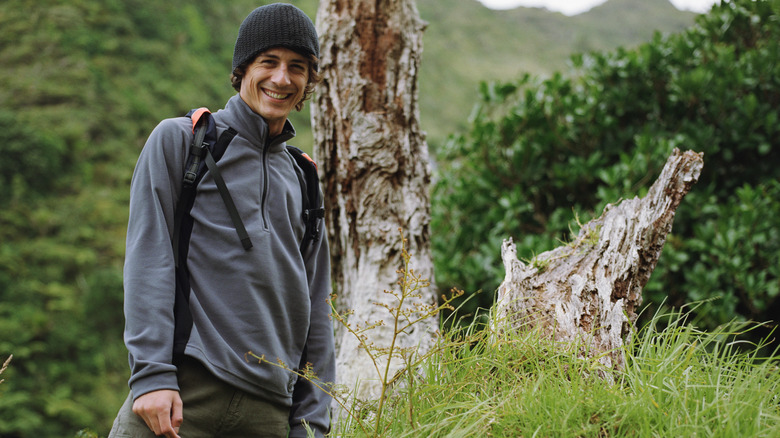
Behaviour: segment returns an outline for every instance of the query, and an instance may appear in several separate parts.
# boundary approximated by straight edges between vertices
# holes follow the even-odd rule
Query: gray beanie
[[[318,39],[315,27],[312,21],[303,11],[293,5],[284,3],[275,3],[259,7],[252,11],[241,24],[235,46],[233,58],[233,70],[246,62],[251,60],[261,52],[274,47],[285,47],[300,53],[319,56],[319,48]]]

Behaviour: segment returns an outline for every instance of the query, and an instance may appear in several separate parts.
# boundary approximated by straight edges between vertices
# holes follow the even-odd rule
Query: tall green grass
[[[650,324],[637,332],[625,350],[626,366],[622,371],[605,370],[596,359],[581,358],[582,345],[554,343],[546,334],[535,331],[511,334],[499,333],[490,328],[463,333],[443,339],[420,372],[406,374],[405,384],[395,390],[384,406],[379,436],[395,437],[780,437],[780,375],[777,358],[758,357],[763,345],[740,345],[734,340],[749,327],[743,324],[734,324],[709,333],[700,331],[686,320],[686,313],[678,312],[654,317]],[[336,426],[333,436],[366,436],[354,419],[344,418]]]

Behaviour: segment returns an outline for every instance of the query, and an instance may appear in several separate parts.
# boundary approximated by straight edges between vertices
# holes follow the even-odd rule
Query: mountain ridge
[[[423,38],[423,57],[420,69],[420,100],[422,128],[428,133],[429,142],[435,149],[449,134],[466,129],[468,115],[477,97],[477,88],[480,81],[509,81],[526,73],[543,76],[568,68],[567,63],[572,54],[636,46],[651,39],[654,32],[671,33],[680,31],[694,23],[695,13],[679,10],[667,0],[610,0],[581,14],[569,16],[542,8],[522,7],[506,10],[489,9],[477,0],[439,0],[417,2],[420,17],[429,23]]]
[[[545,6],[527,6],[520,4],[514,6],[502,7],[491,6],[489,0],[478,0],[482,5],[489,9],[499,11],[507,11],[521,8],[534,9],[539,9],[550,12],[559,13],[569,17],[578,16],[589,12],[598,7],[602,6],[609,0],[605,0],[601,3],[592,6],[584,10],[580,10],[579,12],[572,13],[568,13],[562,10]],[[670,1],[668,3],[678,11],[684,12],[699,13],[692,10],[680,8],[676,6]]]

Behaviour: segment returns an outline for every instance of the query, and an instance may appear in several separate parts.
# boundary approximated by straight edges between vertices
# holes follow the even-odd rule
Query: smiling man
[[[307,436],[307,429],[322,437],[330,429],[329,396],[288,369],[246,359],[250,351],[291,368],[311,368],[322,383],[335,380],[333,335],[327,300],[330,293],[329,252],[325,235],[308,242],[306,235],[301,177],[303,173],[285,145],[296,133],[287,118],[292,110],[301,110],[319,79],[317,69],[319,46],[313,22],[298,8],[281,3],[258,7],[241,24],[235,46],[231,82],[238,93],[213,115],[218,136],[227,131],[235,133],[218,165],[252,245],[248,248],[237,241],[232,218],[220,194],[219,179],[208,170],[198,184],[190,213],[192,224],[188,248],[180,258],[188,273],[188,312],[193,322],[181,342],[175,312],[177,280],[174,229],[185,166],[194,134],[192,120],[186,116],[164,120],[154,129],[141,153],[132,180],[124,275],[125,295],[125,336],[131,370],[130,393],[115,421],[109,437],[292,437]]]
[[[282,131],[288,115],[303,99],[309,75],[309,60],[302,55],[292,50],[280,47],[270,49],[258,55],[252,63],[245,67],[242,80],[238,90],[241,98],[254,112],[262,116],[268,125],[270,136],[279,135]]]

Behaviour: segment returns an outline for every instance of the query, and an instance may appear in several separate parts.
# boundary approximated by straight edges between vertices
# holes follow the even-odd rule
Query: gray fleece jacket
[[[301,254],[300,243],[304,236],[301,190],[296,172],[301,172],[287,151],[284,143],[295,135],[289,122],[281,135],[269,140],[266,122],[235,95],[222,110],[213,113],[219,133],[230,126],[238,132],[218,164],[254,246],[244,251],[211,175],[207,172],[198,187],[191,214],[194,220],[187,261],[191,283],[190,306],[194,323],[185,354],[201,361],[216,377],[243,390],[291,408],[291,436],[305,436],[302,419],[320,434],[328,430],[330,397],[305,379],[297,379],[294,373],[247,357],[248,351],[274,362],[279,360],[291,368],[300,367],[303,353],[321,382],[335,381],[335,364],[332,324],[329,318],[330,271],[328,246],[324,235]],[[153,131],[141,153],[132,178],[124,276],[126,329],[124,336],[131,368],[129,384],[134,397],[159,389],[179,389],[172,359],[175,274],[172,246],[173,217],[180,190],[184,165],[193,134],[190,118],[182,117],[162,121]]]

